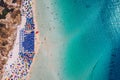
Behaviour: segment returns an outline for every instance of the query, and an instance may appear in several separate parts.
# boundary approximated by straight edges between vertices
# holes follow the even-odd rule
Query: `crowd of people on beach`
[[[35,39],[34,33],[34,29],[35,29],[33,13],[32,4],[32,0],[22,0],[21,5],[22,6],[21,9],[21,16],[25,18],[23,19],[27,19],[24,21],[26,21],[24,25],[25,26],[21,25],[18,27],[24,27],[18,31],[20,32],[19,35],[20,33],[19,46],[20,44],[19,49],[19,53],[15,53],[18,55],[16,60],[15,61],[8,64],[6,64],[5,69],[5,71],[3,79],[6,80],[26,80],[27,76],[30,71],[30,69],[33,59],[35,53],[34,50],[34,37]],[[15,55],[11,52],[9,55],[9,59],[14,59],[14,56],[12,55]],[[15,3],[17,0],[12,1]]]

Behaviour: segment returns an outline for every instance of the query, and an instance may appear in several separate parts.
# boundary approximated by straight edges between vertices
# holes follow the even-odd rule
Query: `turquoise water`
[[[63,51],[57,52],[56,51],[56,55],[52,55],[56,57],[57,54],[59,54],[62,56],[56,58],[61,61],[60,67],[60,71],[58,76],[56,76],[57,72],[50,72],[53,67],[48,69],[45,67],[47,67],[50,60],[46,57],[43,56],[44,52],[40,51],[43,54],[36,56],[40,59],[35,63],[37,67],[33,70],[35,70],[32,76],[31,80],[120,80],[120,76],[119,78],[120,72],[120,67],[119,63],[120,59],[120,53],[119,55],[120,49],[119,43],[120,39],[119,28],[119,24],[120,20],[118,16],[120,16],[119,11],[120,11],[119,0],[48,0],[53,7],[54,11],[52,12],[49,10],[51,9],[44,0],[37,0],[37,10],[38,14],[39,30],[41,31],[41,35],[45,35],[48,26],[52,26],[48,23],[52,21],[45,17],[47,16],[47,15],[52,13],[52,15],[56,17],[56,21],[60,23],[58,24],[54,21],[51,23],[55,23],[55,27],[56,26],[60,25],[59,29],[60,33],[58,32],[63,38],[63,41],[60,37],[61,41],[56,43],[54,42],[59,36],[56,34],[51,34],[51,32],[48,33],[55,37],[53,41],[50,42],[50,44],[60,44],[64,43],[64,46],[59,49]],[[52,49],[52,54],[56,50],[58,46],[55,46],[53,51]],[[51,35],[47,37],[51,38]],[[56,64],[52,66],[59,65],[57,64]],[[48,39],[46,40],[52,40],[50,39],[46,38]],[[47,48],[50,49],[50,46]],[[43,38],[42,36],[39,37]],[[117,7],[117,12],[116,10]]]
[[[67,40],[65,44],[67,46],[64,54],[65,58],[66,59],[62,60],[63,64],[63,68],[62,72],[63,80],[109,80],[109,66],[112,46],[112,42],[111,38],[112,35],[110,26],[108,25],[109,19],[108,20],[110,13],[105,8],[107,7],[106,2],[105,0],[62,0],[58,0],[56,1],[57,5],[57,10],[60,16],[60,19],[62,24],[61,29],[62,27],[61,32],[66,39]]]

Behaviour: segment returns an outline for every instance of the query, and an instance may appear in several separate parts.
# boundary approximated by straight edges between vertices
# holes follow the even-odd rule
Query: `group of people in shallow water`
[[[21,22],[21,10],[20,12],[21,4],[21,0],[0,0],[0,80],[1,80],[4,72],[4,67],[8,59],[8,55],[10,50],[12,49],[15,39],[16,39],[16,35],[17,27]]]

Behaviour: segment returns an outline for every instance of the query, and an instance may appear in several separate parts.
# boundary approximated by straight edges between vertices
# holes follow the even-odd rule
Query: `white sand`
[[[10,65],[15,62],[16,62],[19,55],[18,56],[19,50],[19,39],[20,35],[19,34],[21,29],[24,28],[24,27],[26,20],[24,16],[22,17],[22,21],[20,25],[18,26],[17,31],[17,36],[14,46],[13,50],[10,51],[10,54],[12,54],[12,58],[9,59],[7,63],[7,67],[6,71],[10,71],[10,66],[8,65]],[[40,43],[39,37],[39,33],[35,35],[35,55],[37,53]],[[35,25],[35,32],[38,31],[37,24],[36,17],[35,13],[36,15],[35,10],[35,2],[37,1],[34,1],[32,5],[33,12]],[[29,73],[27,79],[28,80],[29,80]],[[35,57],[33,61],[34,63],[35,59]],[[5,80],[4,76],[3,79],[4,80]],[[33,63],[31,66],[32,67]],[[32,69],[33,68],[31,68],[31,69]],[[30,69],[30,71],[31,71],[31,70]]]
[[[63,42],[62,40],[64,40],[61,36],[59,30],[59,26],[57,21],[52,18],[56,17],[50,13],[54,12],[53,6],[51,6],[51,4],[52,0],[33,0],[33,4],[32,5],[34,17],[35,27],[35,31],[38,31],[39,28],[39,34],[35,35],[36,40],[35,41],[35,55],[31,68],[30,73],[28,75],[27,80],[49,80],[47,79],[52,80],[59,80],[59,74],[58,76],[60,69],[61,65],[60,64],[60,58],[62,51],[63,51],[61,47],[62,47],[64,43]],[[24,26],[25,20],[26,19],[22,18],[22,22],[21,26]],[[11,61],[10,60],[8,63],[8,65],[10,61],[11,64]],[[36,6],[37,4],[37,8],[36,10]],[[38,6],[39,4],[39,8]],[[17,55],[16,56],[17,58]]]
[[[58,76],[60,68],[60,56],[62,51],[63,41],[62,41],[63,39],[60,34],[59,31],[59,26],[56,20],[53,20],[53,19],[55,16],[50,13],[54,12],[53,7],[51,5],[51,0],[37,0],[37,8],[35,16],[37,16],[37,19],[36,19],[38,23],[39,27],[38,28],[40,32],[40,48],[38,54],[35,55],[35,60],[33,64],[32,70],[30,74],[30,80],[59,80],[59,76]],[[39,4],[39,8],[38,6]]]

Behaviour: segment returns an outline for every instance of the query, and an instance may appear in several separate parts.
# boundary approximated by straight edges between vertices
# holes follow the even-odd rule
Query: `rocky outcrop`
[[[21,22],[21,15],[20,10],[21,4],[21,0],[0,0],[0,80],[2,79],[2,76],[4,72],[4,67],[8,59],[8,55],[10,50],[13,48],[14,42],[16,38],[16,35],[17,27]]]

